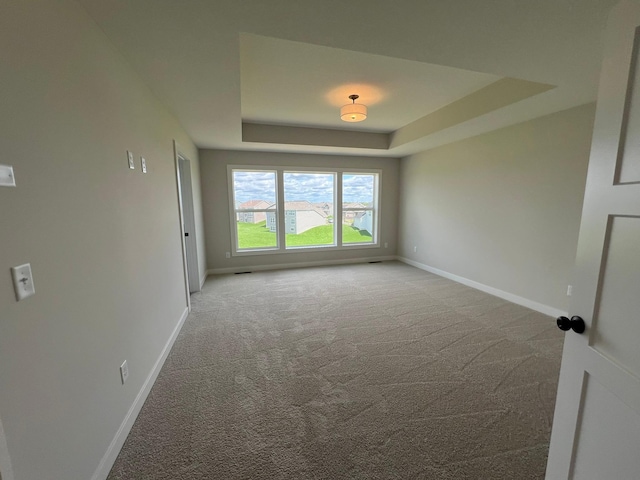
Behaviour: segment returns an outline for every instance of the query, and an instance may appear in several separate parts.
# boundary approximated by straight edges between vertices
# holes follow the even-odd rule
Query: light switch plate
[[[129,374],[129,372],[127,360],[125,360],[120,367],[121,381],[123,385],[125,384],[128,378]]]
[[[135,169],[135,165],[134,160],[133,153],[129,151],[127,151],[128,164],[130,169]]]
[[[0,186],[16,187],[14,174],[12,166],[8,165],[0,165]]]
[[[35,294],[35,289],[30,264],[27,263],[16,267],[11,268],[13,283],[17,301],[19,301]]]
[[[147,173],[147,170],[146,161],[144,157],[140,157],[141,159],[142,172],[145,173]]]

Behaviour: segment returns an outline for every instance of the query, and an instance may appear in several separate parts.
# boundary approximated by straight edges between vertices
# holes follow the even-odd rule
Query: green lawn
[[[266,222],[264,221],[256,224],[250,223],[237,223],[239,249],[271,247],[275,247],[277,243],[275,233],[270,232],[266,227]],[[286,234],[286,243],[287,247],[321,245],[329,245],[333,244],[333,225],[322,225],[308,230],[300,234]],[[354,227],[344,224],[343,227],[343,243],[372,243],[371,235],[365,231],[361,231]]]
[[[276,235],[268,230],[266,227],[266,221],[263,221],[256,224],[250,223],[237,223],[239,249],[269,247],[275,247],[277,243]]]
[[[372,243],[372,238],[370,233],[364,230],[360,230],[355,227],[345,224],[344,223],[342,227],[343,235],[343,243]]]

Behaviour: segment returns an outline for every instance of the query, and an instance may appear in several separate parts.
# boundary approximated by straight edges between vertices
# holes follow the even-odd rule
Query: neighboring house
[[[332,203],[324,202],[319,202],[321,203],[317,203],[313,204],[315,207],[323,211],[326,216],[330,216],[332,213],[333,209],[333,205]]]
[[[237,215],[238,222],[243,223],[259,223],[266,220],[266,212],[238,212]],[[250,200],[239,205],[237,209],[264,209],[269,208],[272,204],[266,201],[262,200]]]
[[[352,226],[369,233],[373,232],[373,213],[370,209],[366,211],[355,212],[355,215]]]
[[[328,215],[324,209],[312,204],[307,201],[294,201],[290,202],[285,202],[285,233],[299,234],[318,226],[328,224]],[[266,226],[271,231],[275,233],[277,229],[275,212],[266,212],[267,223]],[[270,208],[275,209],[274,204]]]
[[[353,223],[350,221],[353,220],[359,212],[353,211],[343,211],[343,219],[345,223],[349,224]],[[344,203],[343,208],[356,209],[365,208],[366,204],[354,202],[356,203]]]

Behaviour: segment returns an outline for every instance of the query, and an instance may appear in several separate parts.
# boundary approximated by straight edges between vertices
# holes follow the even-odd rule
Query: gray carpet
[[[508,479],[544,479],[563,337],[552,318],[398,262],[383,263],[302,269],[209,277],[202,292],[192,297],[193,308],[111,472],[108,480],[173,479]]]

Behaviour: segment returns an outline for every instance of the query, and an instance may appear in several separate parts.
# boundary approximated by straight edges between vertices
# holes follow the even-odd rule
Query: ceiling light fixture
[[[341,108],[340,112],[340,116],[343,121],[350,122],[359,122],[365,120],[367,117],[367,107],[362,104],[355,104],[355,100],[359,98],[359,95],[353,94],[349,96],[353,103],[345,105]]]

